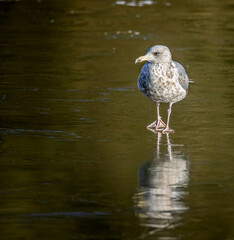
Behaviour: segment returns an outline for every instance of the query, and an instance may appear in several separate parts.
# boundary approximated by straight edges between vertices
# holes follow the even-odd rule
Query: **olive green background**
[[[234,184],[233,180],[234,164],[233,144],[234,88],[234,1],[206,0],[128,1],[60,0],[56,1],[34,0],[20,1],[0,1],[0,199],[0,239],[113,239],[204,240],[225,239],[230,240],[234,238]],[[163,44],[170,48],[174,59],[182,64],[195,83],[191,84],[188,96],[182,101],[173,105],[170,127],[176,130],[174,134],[160,136],[147,130],[146,126],[156,119],[156,105],[143,96],[137,88],[137,80],[142,64],[134,65],[135,59],[146,52],[149,46]],[[161,104],[161,115],[166,121],[167,105]]]

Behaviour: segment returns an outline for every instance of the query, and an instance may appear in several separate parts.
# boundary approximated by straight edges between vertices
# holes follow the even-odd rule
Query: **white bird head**
[[[168,47],[161,45],[156,45],[152,47],[151,47],[144,56],[141,56],[136,59],[135,64],[140,62],[145,61],[152,63],[170,63],[172,60],[172,56],[170,51]]]

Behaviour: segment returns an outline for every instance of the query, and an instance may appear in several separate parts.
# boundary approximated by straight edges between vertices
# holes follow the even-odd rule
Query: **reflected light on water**
[[[166,148],[165,152],[160,152],[161,142],[162,134],[157,132],[157,149],[155,158],[150,162],[145,162],[139,167],[138,174],[139,192],[135,195],[136,214],[140,219],[143,226],[151,227],[159,229],[173,227],[178,224],[182,214],[187,208],[183,202],[183,198],[186,193],[186,189],[189,181],[189,174],[188,161],[183,153],[172,150],[177,147],[181,147],[181,145],[175,145],[170,142],[169,134],[166,134],[167,139]]]
[[[115,5],[123,5],[131,7],[136,7],[149,6],[153,5],[157,3],[156,1],[148,0],[144,0],[138,1],[134,0],[128,1],[117,0],[119,1],[115,1]],[[171,4],[167,2],[165,2],[166,6],[170,6]]]

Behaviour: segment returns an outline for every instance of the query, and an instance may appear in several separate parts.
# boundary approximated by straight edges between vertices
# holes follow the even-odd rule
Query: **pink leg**
[[[169,128],[169,123],[171,111],[171,108],[173,103],[169,103],[168,116],[167,123],[166,127],[162,130],[162,133],[174,133],[175,131],[174,130]]]
[[[162,131],[164,127],[165,129],[166,125],[163,121],[162,121],[160,116],[159,113],[159,105],[160,105],[158,101],[157,104],[157,120],[146,127],[149,129],[151,128],[155,128],[157,132],[158,131]]]

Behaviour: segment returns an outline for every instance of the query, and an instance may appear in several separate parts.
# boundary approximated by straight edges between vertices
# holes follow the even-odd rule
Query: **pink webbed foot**
[[[166,125],[160,118],[159,120],[157,120],[146,127],[149,129],[151,128],[155,128],[157,132],[158,131],[162,131],[164,127],[165,129]]]
[[[176,132],[172,129],[168,128],[164,128],[162,131],[163,134],[168,133],[174,133]]]

